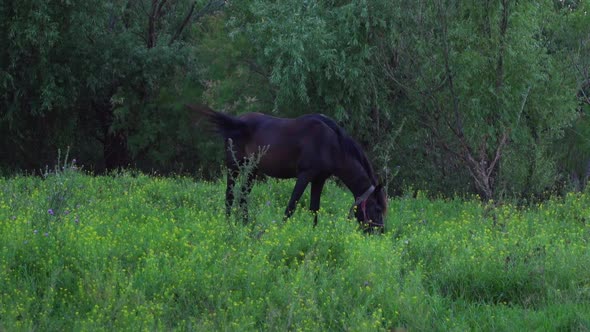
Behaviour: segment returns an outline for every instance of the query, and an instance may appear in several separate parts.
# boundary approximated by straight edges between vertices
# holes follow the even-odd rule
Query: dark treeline
[[[254,110],[289,117],[318,111],[334,118],[365,147],[391,194],[413,187],[447,195],[476,193],[485,198],[538,196],[549,191],[581,189],[590,173],[590,0],[433,0],[224,1],[220,0],[79,0],[73,1],[5,0],[0,5],[0,174],[37,171],[55,162],[58,149],[70,148],[70,155],[88,170],[98,172],[129,167],[149,171],[213,176],[219,172],[222,146],[182,105],[190,101],[235,114]]]

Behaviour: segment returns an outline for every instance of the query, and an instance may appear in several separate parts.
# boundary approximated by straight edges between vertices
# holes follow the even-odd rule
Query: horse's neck
[[[345,158],[347,159],[337,171],[335,174],[349,189],[353,194],[355,198],[359,197],[373,184],[369,176],[365,170],[359,162],[350,158]]]

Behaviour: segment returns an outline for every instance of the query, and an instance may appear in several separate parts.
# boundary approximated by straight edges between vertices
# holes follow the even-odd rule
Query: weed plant
[[[589,331],[590,320],[590,194],[573,194],[528,208],[520,208],[507,204],[490,209],[477,201],[431,200],[421,196],[391,200],[385,234],[369,236],[359,231],[357,222],[345,218],[353,197],[330,182],[324,192],[318,226],[313,228],[313,216],[304,207],[309,206],[309,196],[304,196],[294,217],[284,222],[282,216],[294,182],[268,180],[253,187],[250,204],[255,210],[256,225],[229,224],[225,221],[224,182],[198,182],[185,178],[162,178],[130,173],[98,177],[84,175],[69,162],[48,173],[44,178],[24,176],[0,179],[0,330],[82,331],[145,330],[249,331],[253,330],[354,331],[389,331],[397,329],[439,331],[492,330],[497,331],[550,330]]]
[[[236,149],[231,138],[227,140],[227,152],[232,159],[233,164],[237,166],[235,171],[227,170],[227,174],[235,184],[232,189],[234,198],[232,207],[227,207],[233,216],[233,220],[246,224],[252,220],[257,220],[250,216],[248,212],[250,203],[250,193],[254,186],[257,174],[256,170],[263,156],[268,152],[269,146],[259,147],[257,152],[245,156],[241,159],[237,156]]]

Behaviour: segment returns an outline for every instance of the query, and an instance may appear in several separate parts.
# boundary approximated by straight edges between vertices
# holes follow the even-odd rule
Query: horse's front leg
[[[299,173],[298,177],[290,199],[285,212],[285,219],[286,219],[292,216],[299,200],[306,188],[309,183],[313,177],[308,173]]]
[[[319,210],[320,206],[320,202],[321,194],[324,185],[327,178],[325,177],[318,177],[312,181],[311,189],[310,208],[314,215],[314,227],[317,226],[318,216],[317,214]]]

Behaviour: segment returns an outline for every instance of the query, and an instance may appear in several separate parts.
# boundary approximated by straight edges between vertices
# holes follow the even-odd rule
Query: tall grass
[[[305,195],[294,217],[283,223],[282,215],[294,182],[265,181],[254,186],[250,203],[251,216],[257,222],[246,225],[226,223],[224,212],[224,183],[196,182],[186,178],[159,178],[136,174],[99,177],[86,176],[66,165],[64,169],[49,172],[45,178],[21,176],[0,179],[0,330],[232,330],[335,330],[339,331],[392,330],[563,330],[586,331],[590,329],[590,196],[578,193],[523,210],[507,204],[490,210],[476,201],[412,199],[391,200],[385,235],[368,236],[359,231],[356,222],[345,218],[352,196],[330,183],[324,192],[318,226],[313,228],[313,217],[306,209],[310,198]]]

